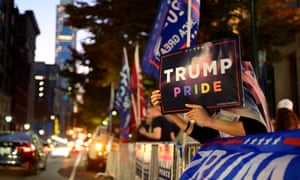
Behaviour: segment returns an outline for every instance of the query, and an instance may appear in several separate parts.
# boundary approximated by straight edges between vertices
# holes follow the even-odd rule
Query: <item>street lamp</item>
[[[5,116],[5,120],[8,124],[9,123],[12,121],[12,116],[8,115],[9,116]]]
[[[55,115],[51,115],[50,118],[52,120],[56,119],[55,118]]]
[[[112,116],[116,116],[117,115],[117,111],[115,110],[114,110],[110,113],[112,113]]]
[[[13,118],[11,115],[7,115],[6,117],[5,115],[5,120],[7,124],[7,128],[5,129],[10,130],[10,123],[12,122]]]
[[[24,128],[25,130],[29,130],[30,128],[30,124],[26,123],[25,125],[24,123]]]

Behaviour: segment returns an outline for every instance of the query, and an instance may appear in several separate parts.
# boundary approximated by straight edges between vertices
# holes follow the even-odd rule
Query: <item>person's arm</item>
[[[195,123],[190,125],[191,127],[188,129],[187,134],[191,137],[203,144],[208,140],[212,138],[219,137],[219,132],[216,130],[210,128],[202,127]]]
[[[169,114],[165,116],[172,121],[183,131],[189,136],[203,144],[204,143],[209,139],[214,138],[219,136],[219,132],[213,129],[204,127],[201,127],[197,124],[193,122],[189,122],[183,118],[183,116],[179,114]]]
[[[186,114],[188,118],[194,120],[199,126],[204,127],[211,128],[220,131],[224,132],[233,136],[241,136],[246,135],[246,132],[243,126],[243,123],[239,121],[236,122],[223,120],[210,116],[205,109],[200,105],[190,104],[186,104],[186,108],[190,108],[192,109],[188,112]]]
[[[207,141],[208,139],[213,138],[219,136],[218,130],[217,132],[216,130],[209,128],[203,128],[196,124],[189,122],[184,118],[182,114],[167,114],[164,116],[173,122],[183,131],[188,135],[201,143],[203,143]],[[161,95],[159,90],[154,90],[153,92],[152,90],[151,101],[152,105],[156,107],[160,110],[161,110],[160,105],[161,99]]]
[[[172,131],[170,134],[170,139],[175,142],[177,141],[176,137],[174,132]]]
[[[167,114],[164,116],[173,122],[182,130],[184,130],[186,128],[187,124],[186,120],[183,118],[181,114]],[[151,98],[151,102],[153,106],[157,108],[157,109],[161,111],[160,102],[161,104],[161,95],[159,90],[154,90],[153,92],[152,90]]]
[[[204,108],[200,105],[187,104],[186,107],[191,108],[191,110],[186,114],[189,119],[193,119],[196,123],[203,127],[206,127],[214,129],[220,131],[224,132],[233,136],[242,136],[250,134],[267,132],[266,128],[264,125],[257,121],[253,119],[241,116],[239,120],[240,121],[229,121],[217,118],[210,116]]]
[[[153,132],[148,132],[143,128],[142,128],[139,130],[140,134],[150,139],[156,140],[160,140],[161,138],[162,131],[161,127],[155,127],[154,129],[153,127]]]
[[[244,129],[247,135],[250,134],[262,133],[266,133],[268,132],[266,126],[263,125],[263,124],[256,120],[246,117],[241,116],[239,119],[243,124]]]
[[[216,118],[211,118],[211,123],[207,123],[205,127],[209,127],[220,131],[224,132],[233,136],[242,136],[246,135],[246,131],[245,130],[242,122],[240,121],[229,121]]]

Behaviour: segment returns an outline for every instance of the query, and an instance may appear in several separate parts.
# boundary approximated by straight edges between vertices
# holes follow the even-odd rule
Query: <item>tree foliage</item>
[[[149,36],[159,5],[159,0],[150,1],[148,0],[128,0],[124,1],[116,0],[97,0],[94,4],[90,4],[82,0],[77,0],[75,4],[66,6],[66,12],[70,15],[66,24],[74,28],[87,30],[90,34],[86,41],[82,42],[84,52],[77,52],[73,49],[73,60],[79,64],[87,66],[91,69],[90,73],[83,75],[76,75],[76,72],[67,75],[71,80],[72,85],[80,84],[85,88],[84,102],[81,106],[81,119],[90,119],[94,116],[100,116],[105,114],[107,110],[109,95],[109,86],[112,82],[117,86],[121,64],[121,60],[123,55],[122,48],[127,47],[128,51],[129,63],[132,64],[134,45],[140,43],[141,52],[143,52]],[[288,0],[228,0],[224,1],[218,0],[201,0],[201,13],[197,42],[201,43],[209,40],[214,33],[222,31],[230,31],[240,35],[242,44],[243,59],[252,60],[251,11],[251,2],[256,2],[257,32],[258,45],[260,49],[266,49],[268,53],[267,61],[274,61],[280,58],[279,54],[274,53],[274,46],[283,45],[289,43],[300,30],[299,9],[292,9]],[[156,87],[156,82],[150,77],[144,74],[144,84],[146,87],[146,93]]]

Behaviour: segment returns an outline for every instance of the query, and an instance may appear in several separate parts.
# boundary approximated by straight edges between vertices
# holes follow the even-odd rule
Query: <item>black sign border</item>
[[[234,52],[235,58],[234,62],[236,75],[237,91],[237,103],[230,103],[226,104],[226,103],[221,104],[212,106],[207,106],[204,108],[211,109],[218,109],[222,108],[239,107],[244,106],[244,97],[242,77],[241,68],[241,62],[240,39],[241,38],[237,37],[236,38],[232,38],[214,41],[209,42],[213,45],[224,44],[225,44],[233,42],[234,44]],[[159,78],[159,88],[161,93],[163,92],[162,89],[162,80],[161,76],[162,72],[162,68],[163,60],[167,57],[181,53],[185,51],[188,51],[198,47],[203,47],[207,46],[207,43],[202,43],[202,44],[192,47],[181,49],[180,50],[168,53],[160,57]],[[163,99],[163,95],[162,93],[161,105],[161,109],[163,114],[180,113],[188,112],[190,110],[187,108],[170,110],[166,110],[166,106],[164,103]]]

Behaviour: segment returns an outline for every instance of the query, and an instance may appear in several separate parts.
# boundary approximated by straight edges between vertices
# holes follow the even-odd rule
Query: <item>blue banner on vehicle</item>
[[[181,176],[180,180],[208,179],[213,180],[226,179],[230,180],[235,179],[278,179],[283,180],[300,179],[300,130],[290,130],[288,131],[284,131],[239,137],[227,138],[218,138],[204,144],[198,151]]]

